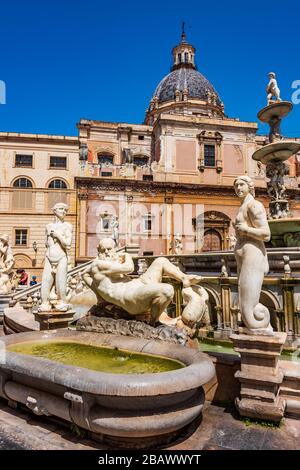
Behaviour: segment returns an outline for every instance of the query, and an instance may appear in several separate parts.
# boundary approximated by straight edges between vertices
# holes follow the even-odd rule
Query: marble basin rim
[[[289,114],[293,108],[293,104],[291,102],[287,101],[274,101],[259,111],[258,116],[257,114],[258,118],[261,122],[266,122],[268,123],[271,119],[273,117],[277,117],[281,118],[281,119]]]
[[[122,395],[125,390],[127,396],[133,396],[137,393],[149,396],[162,392],[162,385],[166,386],[169,393],[189,390],[201,386],[211,380],[215,372],[211,361],[207,355],[197,350],[173,344],[155,340],[145,340],[141,338],[136,338],[106,334],[83,332],[67,330],[55,330],[47,332],[43,331],[20,333],[8,336],[1,339],[7,346],[24,342],[45,341],[72,341],[88,345],[109,347],[123,349],[133,352],[151,354],[183,362],[187,367],[167,372],[139,374],[117,374],[95,371],[80,367],[62,364],[57,362],[28,355],[6,351],[6,364],[0,364],[0,370],[8,370],[34,377],[38,376],[40,379],[51,380],[60,385],[78,389],[80,387],[81,391],[96,394],[107,394]],[[123,385],[126,379],[126,386]]]
[[[215,375],[215,368],[210,358],[199,350],[163,341],[62,329],[60,330],[27,332],[10,335],[0,340],[7,346],[23,342],[48,341],[71,341],[88,345],[109,347],[144,353],[181,361],[186,367],[166,372],[139,374],[118,374],[95,371],[80,367],[68,365],[28,355],[7,351],[5,363],[0,363],[0,396],[17,406],[25,406],[38,415],[52,416],[76,425],[88,431],[90,436],[115,448],[159,448],[186,434],[190,426],[195,426],[201,416],[205,398],[203,388]]]
[[[286,140],[282,140],[282,141],[271,143],[264,146],[255,151],[252,156],[254,160],[262,162],[264,165],[272,161],[278,160],[279,161],[285,161],[300,150],[300,143],[293,141]]]

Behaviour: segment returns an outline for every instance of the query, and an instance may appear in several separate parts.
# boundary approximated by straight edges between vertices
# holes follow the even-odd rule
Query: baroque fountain
[[[68,206],[58,203],[54,208],[54,222],[47,226],[46,255],[42,285],[31,289],[24,305],[14,304],[23,297],[16,293],[10,307],[5,310],[4,325],[8,336],[4,339],[5,359],[0,365],[0,396],[12,403],[28,407],[34,414],[57,417],[87,430],[94,438],[118,447],[149,447],[169,444],[200,420],[205,400],[234,399],[241,416],[278,421],[287,413],[300,417],[299,365],[288,366],[279,358],[291,328],[300,329],[295,316],[294,289],[299,287],[299,280],[292,278],[289,260],[285,260],[283,276],[276,275],[266,280],[271,287],[282,286],[284,303],[285,327],[278,331],[268,308],[262,300],[263,287],[272,261],[264,245],[272,239],[273,247],[285,245],[292,248],[300,232],[298,221],[291,217],[284,180],[287,171],[286,160],[300,149],[300,144],[281,138],[280,121],[292,110],[292,104],[281,100],[275,76],[272,72],[268,88],[268,106],[258,113],[259,120],[270,123],[269,143],[254,153],[253,158],[266,165],[267,190],[271,199],[268,219],[264,207],[255,197],[253,181],[246,174],[235,179],[234,190],[241,203],[234,225],[236,236],[232,247],[234,252],[217,254],[221,274],[202,276],[187,264],[197,256],[186,258],[180,253],[175,256],[137,260],[138,272],[131,254],[117,250],[117,222],[111,238],[100,239],[97,256],[94,260],[67,272],[67,254],[72,238],[72,227],[64,221]],[[212,285],[218,284],[220,303],[217,307],[218,325],[232,342],[238,356],[226,357],[220,353],[210,357],[199,350],[196,338],[201,327],[211,332],[209,303],[212,297]],[[75,313],[77,298],[88,298],[85,314],[81,317]],[[230,275],[226,255],[236,258],[237,275]],[[176,297],[176,318],[170,318],[168,309]],[[198,256],[206,272],[212,263],[202,255]],[[183,267],[177,267],[176,256]]]
[[[284,178],[289,174],[289,168],[286,161],[300,150],[300,143],[284,139],[281,133],[281,122],[291,111],[293,107],[292,103],[288,101],[282,101],[280,97],[280,93],[274,73],[270,71],[269,76],[270,80],[267,89],[267,95],[268,105],[258,112],[258,117],[261,122],[268,123],[270,127],[269,138],[269,143],[258,150],[253,154],[252,158],[266,165],[266,175],[269,180],[267,183],[267,192],[270,197],[269,212],[269,222],[272,238],[272,246],[277,247],[288,247],[299,246],[300,238],[300,219],[292,217],[289,206]]]
[[[134,271],[134,264],[130,253],[120,253],[115,250],[115,241],[109,237],[99,241],[98,256],[84,270],[81,276],[86,288],[94,293],[96,303],[90,314],[77,322],[77,330],[66,328],[73,319],[74,313],[67,294],[67,254],[72,238],[72,228],[64,219],[68,209],[66,204],[58,203],[53,208],[55,219],[46,229],[46,256],[41,289],[41,301],[32,312],[27,314],[35,317],[35,330],[7,336],[2,342],[4,357],[0,364],[0,396],[12,403],[24,406],[37,415],[52,416],[74,424],[88,431],[92,437],[113,446],[140,448],[168,444],[199,422],[205,399],[203,387],[215,377],[215,369],[211,359],[199,350],[187,346],[188,336],[207,309],[207,297],[204,289],[198,286],[201,276],[185,274],[165,257],[157,258],[140,277],[132,279],[128,276]],[[184,295],[190,300],[180,319],[183,329],[177,329],[165,311],[175,295],[172,284],[162,282],[163,276],[182,282]],[[22,307],[12,307],[6,312],[20,314]],[[168,325],[156,324],[161,317]]]

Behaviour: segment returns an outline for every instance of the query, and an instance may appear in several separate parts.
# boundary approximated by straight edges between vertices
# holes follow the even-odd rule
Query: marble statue
[[[234,250],[236,243],[237,240],[235,236],[231,233],[228,238],[229,242],[229,250]]]
[[[254,184],[249,176],[245,175],[236,178],[234,182],[234,187],[236,194],[241,199],[241,205],[235,220],[234,225],[236,233],[237,241],[235,248],[235,255],[237,264],[239,297],[239,303],[242,319],[246,327],[245,333],[252,334],[274,334],[270,322],[270,315],[268,309],[259,302],[264,276],[269,270],[267,255],[264,243],[270,241],[270,229],[267,221],[266,212],[261,202],[254,199]]]
[[[113,215],[110,222],[111,235],[112,235],[111,237],[114,241],[117,248],[119,245],[119,226],[118,217],[115,215]]]
[[[55,218],[53,222],[47,225],[46,230],[46,248],[45,263],[42,277],[41,296],[42,302],[39,308],[40,312],[51,311],[52,307],[50,301],[53,295],[52,289],[54,288],[57,300],[55,307],[56,310],[63,311],[69,310],[70,306],[67,302],[66,292],[67,288],[68,251],[71,247],[72,239],[72,225],[64,220],[68,210],[68,206],[64,203],[56,203],[53,208]]]
[[[188,288],[200,281],[202,277],[195,275],[186,275],[166,258],[162,257],[156,258],[145,272],[137,278],[131,279],[128,275],[134,271],[134,265],[132,257],[129,253],[117,253],[115,250],[115,242],[110,238],[104,238],[100,240],[98,247],[98,256],[84,272],[82,277],[87,286],[91,288],[97,297],[98,303],[105,301],[110,303],[119,307],[132,316],[151,313],[151,324],[154,325],[159,319],[173,299],[174,294],[174,290],[172,285],[162,282],[162,277],[166,276],[177,281],[182,282],[184,288]]]
[[[123,163],[126,164],[132,164],[133,162],[133,156],[131,150],[132,149],[126,148],[124,149],[123,150],[123,156],[124,154]]]
[[[176,234],[174,237],[174,253],[178,255],[182,253],[183,249],[182,236],[180,234]]]
[[[183,288],[182,291],[183,303],[185,306],[181,314],[180,318],[184,325],[188,326],[190,329],[194,329],[201,324],[205,324],[206,325],[210,323],[208,305],[209,296],[205,289],[201,286],[197,285],[192,286],[187,288]],[[178,327],[178,321],[177,324]]]
[[[181,292],[182,293],[183,305],[184,307],[181,314],[177,317],[171,319],[166,312],[162,313],[159,318],[160,323],[169,326],[174,326],[185,331],[190,337],[194,337],[195,334],[200,326],[210,326],[210,320],[208,303],[209,297],[207,292],[202,286],[196,285],[191,285],[193,286],[183,288]]]
[[[0,237],[0,294],[8,294],[13,290],[13,285],[11,281],[11,277],[12,269],[14,265],[14,259],[11,247],[9,244],[9,239],[8,235],[2,234]]]
[[[272,99],[274,96],[276,101],[281,101],[280,95],[280,91],[277,83],[276,76],[274,72],[270,72],[268,75],[269,79],[269,82],[266,89],[267,93],[267,101],[268,103],[273,100]]]
[[[82,161],[87,161],[88,159],[88,147],[86,143],[81,143],[79,150],[79,160]]]

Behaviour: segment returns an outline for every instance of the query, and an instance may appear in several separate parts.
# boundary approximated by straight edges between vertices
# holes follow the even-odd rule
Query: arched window
[[[102,154],[98,154],[98,163],[101,165],[108,166],[113,165],[113,161],[114,159],[112,155],[108,154],[100,153]]]
[[[180,52],[178,55],[178,62],[181,63],[182,59],[182,55]]]
[[[54,179],[49,183],[48,188],[53,190],[54,188],[54,191],[49,191],[47,195],[47,207],[49,211],[50,211],[55,204],[59,202],[65,203],[68,204],[68,198],[67,185],[64,180],[58,179]]]
[[[20,188],[31,188],[33,187],[32,183],[28,178],[22,177],[23,178],[19,178],[13,182],[13,187]]]
[[[17,178],[13,183],[13,189],[11,195],[11,211],[17,210],[15,211],[22,210],[32,210],[34,203],[34,193],[30,190],[33,186],[32,181],[25,177]]]
[[[63,180],[59,179],[55,179],[50,182],[48,187],[52,189],[67,189],[67,185],[66,184]]]

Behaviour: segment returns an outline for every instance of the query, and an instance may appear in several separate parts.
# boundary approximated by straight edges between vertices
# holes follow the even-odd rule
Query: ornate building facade
[[[76,192],[74,188],[74,180],[79,171],[78,156],[78,141],[76,137],[0,132],[0,209],[1,231],[9,236],[15,259],[15,268],[23,268],[31,275],[35,274],[40,279],[45,253],[45,226],[53,219],[52,206],[59,201],[66,202],[69,206],[68,220],[76,227]],[[73,244],[70,254],[70,264],[75,265],[75,233]]]
[[[259,199],[268,207],[264,169],[251,158],[255,150],[266,143],[266,137],[257,135],[257,123],[226,117],[224,105],[214,87],[195,67],[196,50],[187,40],[183,32],[180,44],[173,48],[173,65],[170,72],[160,81],[150,101],[143,125],[82,119],[77,124],[79,137],[24,134],[0,132],[0,205],[1,231],[9,234],[16,260],[16,267],[24,268],[31,274],[41,274],[44,256],[44,232],[46,224],[52,219],[52,206],[59,200],[67,202],[70,208],[68,218],[76,230],[69,263],[73,265],[95,256],[98,239],[113,234],[112,222],[117,216],[119,245],[142,255],[174,254],[176,250],[176,238],[183,254],[229,248],[230,236],[233,232],[232,221],[240,203],[233,190],[233,182],[236,176],[246,173],[254,179]],[[300,216],[299,188],[300,182],[300,157],[295,156],[290,159],[290,176],[286,182],[291,200],[291,211]]]
[[[268,206],[264,171],[251,157],[255,150],[266,142],[266,138],[257,136],[257,124],[253,122],[244,122],[225,116],[224,105],[214,87],[195,67],[195,48],[188,43],[183,32],[180,44],[173,48],[173,65],[170,73],[161,80],[153,94],[143,125],[133,125],[126,123],[111,123],[83,119],[78,123],[81,159],[81,176],[75,179],[78,192],[79,231],[77,241],[77,258],[80,262],[96,254],[97,239],[110,233],[110,220],[114,214],[119,218],[120,245],[139,245],[139,255],[150,255],[169,254],[174,252],[174,238],[178,233],[181,238],[184,253],[224,249],[229,248],[229,238],[233,231],[230,221],[234,218],[239,202],[233,191],[233,182],[236,176],[245,173],[254,178],[257,189],[257,194],[264,205]],[[293,213],[300,215],[300,205],[297,199],[298,187],[296,156],[290,159],[290,174],[289,183]]]

